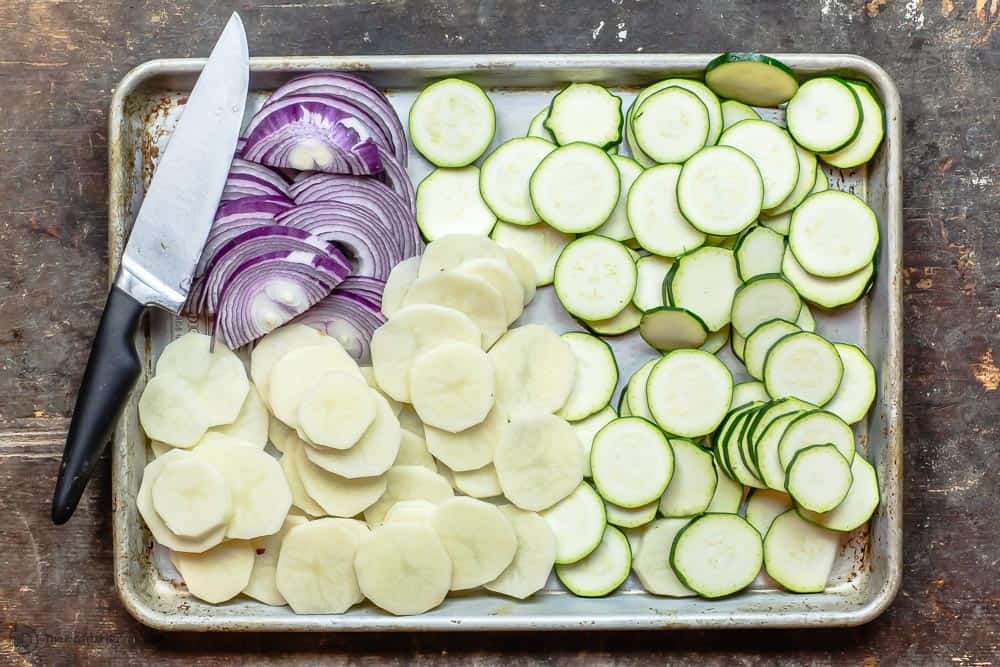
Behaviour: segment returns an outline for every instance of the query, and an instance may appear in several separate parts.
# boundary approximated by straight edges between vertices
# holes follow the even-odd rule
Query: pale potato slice
[[[370,366],[360,366],[359,369],[362,375],[369,386],[385,398],[387,399],[394,413],[398,416],[403,407],[402,403],[397,401],[386,394],[379,386],[374,374],[374,369]]]
[[[304,324],[289,324],[272,331],[261,338],[255,344],[251,356],[250,375],[265,403],[269,405],[270,376],[274,366],[282,356],[294,350],[317,345],[328,344],[336,341],[315,329]]]
[[[174,449],[171,445],[155,440],[150,440],[150,447],[153,453],[153,457],[157,458]]]
[[[381,609],[396,615],[408,615],[422,613],[440,605],[450,589],[452,574],[451,560],[435,530],[428,524],[414,523],[394,523],[379,526],[358,547],[354,562],[354,567],[360,589],[364,596]]]
[[[245,400],[235,421],[230,424],[213,427],[211,431],[236,438],[262,449],[266,446],[268,440],[269,424],[269,416],[268,411],[255,385],[251,384]]]
[[[412,522],[427,523],[437,506],[429,501],[420,499],[405,500],[394,503],[389,509],[383,520],[383,524]]]
[[[296,431],[286,425],[275,417],[271,416],[268,422],[268,439],[275,449],[283,453],[287,451],[286,442],[292,437],[297,437]]]
[[[688,597],[697,594],[685,586],[678,577],[670,562],[669,554],[677,535],[692,520],[688,518],[666,518],[651,522],[641,538],[640,548],[634,553],[632,566],[644,589],[651,594],[673,597]]]
[[[402,307],[402,303],[410,287],[417,279],[422,257],[418,255],[401,261],[392,268],[383,288],[381,304],[381,311],[387,317],[391,317]]]
[[[144,469],[141,483],[136,498],[137,509],[157,542],[174,551],[197,553],[203,552],[221,543],[225,536],[227,526],[223,525],[204,537],[195,539],[179,536],[172,532],[153,507],[152,490],[157,478],[164,468],[172,462],[192,457],[193,453],[180,449],[172,449],[148,464]]]
[[[547,522],[537,514],[519,509],[512,505],[503,505],[498,507],[513,527],[517,540],[517,550],[511,564],[494,580],[483,585],[488,590],[519,599],[525,599],[544,587],[554,566],[556,554],[556,545],[555,538]]]
[[[398,455],[401,439],[401,429],[398,421],[385,399],[378,395],[374,395],[376,406],[375,420],[358,442],[351,449],[343,450],[312,446],[305,443],[305,452],[310,461],[329,471],[346,478],[373,477],[380,475],[390,468]]]
[[[306,490],[295,462],[296,451],[301,451],[304,446],[300,444],[296,444],[288,449],[283,455],[279,462],[291,493],[293,506],[312,517],[321,517],[327,515],[326,511],[310,496]]]
[[[491,239],[480,235],[464,234],[450,234],[428,244],[424,251],[419,269],[418,277],[422,278],[452,269],[470,260],[481,258],[506,259],[502,248]]]
[[[338,449],[348,449],[357,443],[374,421],[376,410],[375,393],[361,377],[338,371],[329,371],[322,376],[305,392],[298,407],[297,420],[300,428],[305,434],[311,444]]]
[[[481,332],[481,345],[486,350],[507,330],[507,324],[502,295],[484,279],[451,271],[421,278],[412,285],[404,300],[404,306],[420,304],[434,304],[458,310],[468,316]]]
[[[515,505],[524,510],[541,511],[553,505],[574,491],[583,479],[584,464],[582,447],[573,429],[565,420],[550,414],[538,414],[512,420],[505,429],[494,455],[494,464],[504,495]]]
[[[364,600],[354,571],[354,562],[360,541],[359,533],[335,519],[318,519],[291,529],[284,538],[275,571],[276,587],[293,611],[300,614],[313,613],[340,614]]]
[[[216,345],[214,352],[210,349],[212,341],[210,336],[192,331],[173,341],[165,347],[156,364],[156,375],[176,375],[187,381],[194,389],[201,411],[205,414],[209,426],[229,424],[236,420],[245,401],[249,388],[249,381],[242,362],[233,352],[221,344]]]
[[[152,491],[153,508],[172,532],[180,536],[192,538],[201,538],[227,525],[232,512],[232,503],[228,486],[225,479],[219,471],[211,465],[195,457],[183,457],[167,464],[154,481]]]
[[[254,548],[248,540],[228,540],[202,553],[187,553],[175,551],[171,553],[171,560],[182,577],[190,593],[194,596],[208,603],[217,604],[227,601],[242,592],[249,582],[254,565]]]
[[[493,498],[502,494],[502,490],[493,464],[488,464],[478,469],[466,471],[452,471],[453,486],[457,491],[474,498]]]
[[[503,572],[513,561],[517,547],[517,538],[509,520],[493,505],[473,498],[455,497],[438,505],[431,517],[431,524],[441,540],[452,561],[451,590],[464,590],[479,586],[493,580]]]
[[[138,413],[141,426],[149,438],[174,447],[189,448],[194,446],[210,426],[207,415],[202,411],[199,397],[191,384],[179,376],[167,374],[154,376],[146,385],[138,402]]]
[[[401,427],[404,430],[419,435],[424,433],[425,428],[423,423],[410,404],[405,404],[401,410],[398,416]]]
[[[457,272],[481,278],[485,280],[501,294],[508,325],[518,319],[523,311],[524,305],[524,291],[518,278],[506,260],[483,258],[479,258],[466,261],[455,269]]]
[[[454,471],[467,471],[481,468],[492,461],[495,450],[507,421],[498,407],[494,406],[481,423],[457,433],[452,433],[426,425],[424,431],[428,450],[436,458]]]
[[[414,433],[409,432],[404,429],[401,434],[401,440],[399,452],[392,466],[414,465],[421,466],[433,471],[437,470],[434,458],[428,450],[428,447],[424,438]]]
[[[257,538],[251,541],[255,556],[252,572],[248,583],[242,592],[246,595],[268,605],[279,606],[287,604],[285,599],[278,590],[275,582],[276,568],[281,546],[285,536],[294,527],[308,522],[307,517],[289,514],[285,520],[279,532],[273,535]]]
[[[230,491],[233,504],[233,512],[225,535],[230,538],[250,539],[278,532],[291,505],[292,499],[289,485],[277,460],[266,453],[253,447],[219,441],[200,445],[191,453],[217,468],[225,479]]]
[[[536,292],[537,274],[533,265],[523,254],[512,248],[501,248],[504,252],[507,262],[517,276],[522,287],[523,297],[523,305],[527,305],[533,298]]]
[[[576,358],[568,343],[546,326],[531,324],[513,329],[503,336],[489,352],[489,356],[495,370],[496,384],[496,402],[510,418],[524,414],[541,412],[554,413],[565,404],[573,388],[576,369]]]
[[[384,476],[349,479],[330,472],[311,462],[301,447],[291,455],[296,466],[304,487],[309,496],[324,509],[326,514],[347,518],[357,515],[377,501],[385,491],[387,483]]]
[[[239,438],[230,436],[210,429],[197,443],[196,447],[200,447],[206,444],[217,443],[222,443],[230,445],[235,445],[260,449],[255,444]]]
[[[461,342],[479,346],[481,339],[481,332],[471,319],[457,310],[433,304],[420,304],[405,307],[374,332],[371,342],[371,354],[375,378],[381,390],[397,401],[410,402],[410,370],[416,358],[422,353],[446,342]]]
[[[446,479],[437,473],[420,466],[398,466],[390,469],[385,476],[387,486],[384,494],[372,505],[364,511],[365,521],[369,527],[374,529],[383,523],[386,514],[391,507],[398,502],[406,500],[425,500],[436,505],[454,496],[452,488]]]
[[[287,353],[276,362],[270,375],[269,404],[274,415],[290,427],[298,428],[297,411],[302,398],[322,376],[331,371],[339,371],[352,374],[363,381],[357,362],[343,349],[340,343],[330,343],[295,349]]]
[[[456,433],[482,423],[492,408],[494,403],[494,371],[488,356],[478,346],[465,343],[446,343],[426,351],[416,358],[410,373],[411,398],[414,409],[425,424],[449,432]]]

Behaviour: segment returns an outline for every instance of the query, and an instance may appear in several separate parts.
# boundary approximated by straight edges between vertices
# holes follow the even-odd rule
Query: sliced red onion
[[[221,203],[216,212],[215,220],[219,221],[231,215],[252,214],[261,214],[271,218],[275,215],[294,206],[294,202],[285,195],[270,195],[266,196],[246,197]]]
[[[242,151],[246,143],[246,139],[243,137],[238,137],[234,157],[238,158],[242,157]]]
[[[239,158],[235,158],[231,165],[229,173],[231,175],[238,174],[252,176],[270,183],[284,195],[288,196],[288,186],[289,180],[281,173],[277,169],[273,169],[264,165]]]
[[[237,349],[289,321],[323,299],[347,275],[327,256],[303,252],[277,251],[254,257],[236,268],[223,287],[218,310],[213,327],[213,338],[220,338],[231,349]]]
[[[242,153],[245,159],[271,166],[336,173],[367,175],[379,173],[382,169],[377,142],[382,141],[388,147],[389,142],[353,113],[353,106],[328,97],[292,95],[263,106],[251,121],[247,129],[247,142]]]
[[[357,75],[348,73],[327,71],[298,76],[279,87],[269,99],[269,104],[290,95],[325,95],[351,101],[369,110],[390,140],[396,160],[403,165],[407,165],[407,143],[402,124],[387,97],[378,89]]]
[[[382,295],[384,290],[386,281],[382,279],[364,276],[351,275],[338,285],[337,292],[348,292],[369,302],[374,309],[381,310]]]
[[[305,324],[327,334],[340,342],[344,349],[360,364],[369,364],[371,359],[370,350],[370,341],[375,330],[385,322],[385,318],[376,306],[363,297],[348,291],[336,289],[303,314],[296,318],[294,322]]]
[[[256,175],[244,173],[235,173],[231,172],[226,181],[220,201],[225,202],[240,199],[246,197],[275,196],[287,196],[287,184],[281,188],[275,187],[273,183]],[[278,178],[276,174],[271,173],[273,178]]]
[[[415,217],[415,190],[405,168],[398,162],[394,156],[380,148],[380,155],[384,171],[376,177],[383,182],[405,202]]]

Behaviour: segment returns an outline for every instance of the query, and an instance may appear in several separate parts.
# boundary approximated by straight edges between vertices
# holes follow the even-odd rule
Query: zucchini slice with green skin
[[[633,555],[633,569],[645,590],[654,595],[673,597],[690,597],[696,593],[684,586],[677,577],[665,555],[669,554],[676,536],[691,521],[686,518],[667,518],[654,521],[643,534],[639,549]]]
[[[820,593],[824,591],[840,546],[840,537],[838,533],[812,524],[802,519],[793,508],[774,519],[763,542],[764,569],[771,578],[790,591],[800,593]]]
[[[718,598],[728,596],[749,586],[756,578],[763,563],[763,545],[759,534],[745,519],[733,514],[712,514],[702,514],[682,529],[674,540],[670,555],[670,564],[683,584],[704,598]]]
[[[659,91],[647,97],[631,117],[632,132],[639,147],[646,156],[659,163],[682,163],[705,145],[710,129],[708,111],[697,95],[688,90],[674,86]]]
[[[619,197],[614,209],[608,218],[600,227],[596,229],[594,233],[624,242],[635,238],[628,219],[627,210],[628,194],[633,184],[643,171],[642,167],[633,159],[618,155],[612,155],[611,158],[618,170],[620,181],[620,188]]]
[[[798,90],[798,81],[793,70],[777,59],[757,53],[724,53],[711,61],[706,67],[704,76],[706,85],[720,97],[727,98],[758,107],[775,107],[790,100]]]
[[[740,238],[733,249],[737,264],[738,273],[742,281],[747,282],[757,276],[780,273],[782,260],[786,249],[784,237],[779,233],[764,226],[755,226],[750,228]]]
[[[698,348],[704,344],[708,336],[708,331],[703,321],[688,310],[669,306],[665,306],[645,311],[639,325],[640,335],[647,344],[660,351],[668,351],[685,348]]]
[[[731,146],[720,145],[704,148],[685,162],[678,177],[676,197],[679,210],[692,227],[705,234],[732,236],[744,230],[756,221],[765,203],[766,188],[759,165],[746,152]],[[753,123],[758,121],[744,121],[728,130],[727,134],[748,123]]]
[[[763,538],[767,533],[775,518],[793,507],[792,499],[785,493],[771,489],[752,489],[748,496],[745,512],[747,521],[758,531]]]
[[[753,402],[768,402],[770,399],[762,382],[756,381],[745,381],[734,385],[733,396],[730,411]]]
[[[788,322],[794,322],[801,308],[801,299],[795,288],[779,274],[765,274],[753,278],[741,286],[734,295],[731,318],[733,329],[746,338],[761,324],[773,319],[782,319]]]
[[[795,323],[801,330],[814,332],[816,327],[816,323],[812,312],[807,304],[804,302]]]
[[[732,330],[730,341],[731,349],[735,357],[741,361],[744,361],[744,356],[746,341],[747,340],[737,332]]]
[[[776,207],[767,211],[768,215],[777,215],[794,209],[811,194],[816,181],[817,173],[817,158],[816,154],[795,144],[795,149],[799,167],[797,181],[792,191],[784,201]]]
[[[625,391],[627,398],[627,404],[631,415],[641,417],[651,422],[654,421],[648,407],[647,394],[647,383],[649,375],[659,359],[655,358],[649,360],[637,369],[630,379]]]
[[[795,288],[802,298],[821,307],[831,309],[855,302],[864,296],[872,286],[875,266],[874,262],[851,274],[836,278],[826,278],[815,276],[807,272],[799,263],[792,252],[786,251],[782,260],[782,274]]]
[[[433,83],[421,91],[410,110],[408,122],[410,138],[415,148],[429,161],[439,167],[464,167],[474,162],[487,150],[495,135],[495,110],[486,92],[476,84],[458,78],[450,78]]]
[[[736,480],[746,486],[754,488],[762,488],[766,486],[751,466],[746,445],[744,443],[748,426],[765,406],[755,406],[754,408],[740,415],[730,428],[724,441],[722,453],[726,464]]]
[[[626,391],[622,391],[619,400],[619,404],[618,408],[617,415],[621,417],[626,417],[631,416],[631,411],[628,400],[628,395]]]
[[[572,83],[552,99],[544,126],[560,145],[583,142],[605,149],[620,143],[622,136],[623,119],[621,98],[598,85],[586,83]]]
[[[764,362],[771,347],[779,340],[787,335],[800,331],[798,326],[782,319],[775,319],[761,324],[747,337],[743,359],[750,376],[758,380],[762,379]]]
[[[792,215],[794,208],[780,213],[773,214],[769,213],[762,213],[759,223],[763,226],[784,236],[788,235]],[[821,167],[817,164],[815,180],[813,186],[808,195],[815,194],[819,192],[823,192],[829,189],[829,182],[828,177]]]
[[[556,414],[569,421],[577,421],[587,418],[608,405],[618,381],[618,366],[611,347],[600,338],[581,332],[567,332],[560,336],[568,344],[576,359],[576,370],[571,392],[565,403]]]
[[[557,564],[555,568],[556,574],[561,583],[575,595],[583,597],[600,597],[610,594],[623,583],[631,571],[632,557],[628,541],[624,534],[613,526],[606,526],[604,533],[596,549],[585,558],[572,564]]]
[[[525,136],[530,137],[535,137],[540,138],[555,144],[556,140],[544,124],[549,114],[549,106],[546,106],[533,117],[529,124],[527,132]]]
[[[718,358],[711,354],[698,350],[676,350],[667,354],[653,366],[646,383],[647,402],[651,413],[657,424],[667,432],[682,437],[697,438],[715,431],[727,414],[732,397],[733,381],[731,372]]]
[[[729,436],[730,431],[737,419],[744,413],[759,407],[764,403],[761,401],[754,401],[750,403],[730,410],[713,435],[713,455],[724,472],[731,478],[735,478],[728,466],[725,457],[725,443]]]
[[[703,344],[699,348],[700,350],[714,354],[723,348],[729,340],[731,326],[727,325],[716,331],[710,333]]]
[[[586,321],[604,320],[615,317],[630,304],[636,288],[637,278],[635,263],[628,248],[621,243],[608,238],[595,235],[588,235],[574,240],[563,250],[556,263],[553,282],[556,294],[563,307],[571,314]]]
[[[761,116],[752,107],[738,101],[729,99],[722,102],[721,105],[723,120],[723,131],[743,120],[761,119]]]
[[[595,436],[591,451],[591,468],[593,480],[599,494],[606,500],[620,507],[632,509],[654,502],[662,496],[674,474],[674,461],[673,452],[666,437],[655,425],[639,417],[618,418],[609,423]]]
[[[716,470],[718,478],[718,482],[714,496],[705,512],[711,513],[729,513],[734,514],[738,513],[746,489],[722,470],[716,460]]]
[[[819,153],[835,152],[851,143],[859,132],[862,124],[863,112],[858,95],[852,87],[838,77],[825,76],[812,79],[801,85],[786,107],[786,123],[789,131],[797,143],[807,149]]]
[[[530,195],[530,178],[542,160],[557,147],[551,143],[536,137],[522,137],[506,141],[490,153],[483,162],[480,171],[480,190],[483,199],[500,220],[519,225],[532,225],[542,221],[532,206]]]
[[[586,557],[600,544],[606,524],[605,503],[587,482],[582,482],[571,494],[554,505],[540,513],[549,525],[556,539],[556,564],[566,564],[576,562]]]
[[[706,239],[705,234],[692,226],[682,213],[678,205],[677,186],[682,169],[680,165],[666,164],[652,167],[642,172],[632,184],[627,197],[626,210],[629,223],[636,240],[642,248],[656,255],[675,257],[704,245]]]
[[[598,335],[605,336],[619,336],[635,330],[638,326],[641,320],[642,312],[636,308],[630,303],[618,314],[608,319],[592,321],[580,321],[586,328]]]
[[[843,374],[843,364],[833,345],[815,333],[799,332],[786,336],[773,345],[765,360],[763,378],[769,394],[774,398],[791,396],[821,407],[831,400],[839,387]]]
[[[495,215],[482,199],[479,188],[480,169],[471,165],[463,168],[453,169],[437,169],[427,176],[416,188],[416,221],[423,237],[429,242],[450,234],[472,234],[488,236],[498,220]]]
[[[563,249],[576,237],[558,231],[543,223],[528,226],[524,226],[501,221],[496,224],[490,236],[498,245],[518,252],[534,267],[537,287],[552,284],[556,262]]]
[[[823,410],[812,410],[800,415],[789,424],[782,436],[778,449],[779,461],[787,473],[793,459],[801,450],[819,443],[828,444],[836,448],[849,465],[855,455],[855,439],[851,427],[834,414]]]
[[[829,164],[837,168],[846,169],[855,167],[867,162],[872,158],[879,147],[884,137],[884,112],[874,91],[869,84],[860,81],[846,80],[857,96],[862,110],[862,123],[857,135],[851,142],[836,152],[823,154],[819,157]]]
[[[868,205],[855,195],[837,190],[829,190],[808,197],[792,214],[788,237],[790,249],[803,269],[817,277],[833,278],[845,276],[857,272],[873,261],[879,242],[879,230],[877,217]]]
[[[581,141],[561,146],[547,155],[539,164],[530,178],[529,189],[532,206],[541,219],[556,229],[565,233],[583,233],[595,230],[607,221],[618,202],[620,191],[620,179],[618,170],[608,153],[595,146]]]
[[[806,520],[827,529],[842,532],[853,531],[866,523],[872,516],[880,501],[880,494],[876,472],[869,462],[857,454],[851,463],[852,482],[851,487],[843,501],[834,509],[825,513],[816,513],[802,507],[797,508],[799,515]]]
[[[669,484],[659,500],[659,511],[665,517],[690,517],[705,512],[714,497],[718,481],[718,477],[711,452],[688,440],[674,438],[669,441],[674,460],[674,472]]]
[[[850,465],[833,444],[816,444],[801,449],[793,457],[789,464],[786,475],[786,487],[797,506],[819,513],[831,511],[839,505],[847,495],[853,480]]]
[[[726,130],[719,139],[719,145],[732,147],[749,156],[758,167],[763,183],[763,197],[761,208],[765,211],[779,206],[792,192],[798,180],[799,164],[794,141],[786,130],[768,121],[760,120],[748,120],[737,124]]]
[[[863,421],[876,397],[877,379],[874,367],[862,350],[856,346],[844,343],[833,343],[843,363],[844,375],[837,392],[825,408],[842,418],[848,425]]]
[[[813,410],[817,409],[815,405],[790,397],[772,400],[751,426],[750,439],[755,442],[759,441],[768,426],[779,417],[786,414]]]
[[[655,501],[648,504],[635,508],[624,508],[609,502],[605,502],[605,507],[607,518],[609,524],[623,528],[637,528],[646,525],[655,519],[657,510],[658,503]]]
[[[637,275],[637,286],[632,301],[637,308],[644,311],[664,306],[664,280],[675,262],[671,259],[654,255],[642,256],[636,261]]]
[[[723,128],[721,104],[717,96],[706,86],[702,82],[689,79],[673,78],[657,82],[640,91],[630,108],[626,116],[625,129],[625,136],[635,158],[641,165],[648,168],[657,164],[650,157],[645,155],[636,143],[632,130],[632,118],[645,99],[659,91],[672,86],[683,88],[697,95],[708,111],[710,128],[706,141],[706,145],[714,145],[718,140]]]
[[[586,418],[572,423],[571,424],[579,439],[584,453],[584,478],[591,478],[590,459],[590,454],[594,437],[605,425],[619,416],[617,412],[610,405],[606,405],[601,410]]]
[[[710,332],[718,330],[730,323],[733,301],[736,291],[743,284],[738,275],[734,253],[728,249],[705,246],[682,256],[676,262],[671,275],[665,282],[668,291],[669,301],[672,306],[684,308],[697,315],[706,325]]]
[[[781,439],[790,424],[804,412],[798,411],[783,414],[768,422],[768,424],[756,439],[755,454],[762,480],[770,488],[774,490],[784,492],[785,488],[786,475],[785,470],[780,461],[779,450]]]

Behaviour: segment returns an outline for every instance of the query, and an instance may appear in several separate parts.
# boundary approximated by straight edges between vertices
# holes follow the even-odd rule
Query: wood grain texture
[[[519,52],[666,52],[743,50],[862,53],[883,65],[901,88],[905,123],[905,384],[906,560],[902,593],[884,616],[862,628],[834,631],[705,632],[447,635],[167,635],[147,630],[131,620],[116,599],[111,574],[109,470],[104,464],[71,524],[56,529],[48,521],[48,505],[71,405],[105,294],[106,238],[106,114],[113,86],[128,69],[150,58],[205,55],[232,7],[212,0],[164,0],[159,2],[0,0],[0,80],[0,143],[3,159],[0,284],[0,657],[0,665],[131,664],[147,661],[183,664],[300,663],[418,665],[443,662],[514,665],[701,661],[705,664],[922,664],[987,665],[1000,661],[1000,586],[997,582],[998,453],[1000,438],[1000,165],[1000,8],[995,0],[821,0],[657,2],[630,0],[486,0],[458,2],[345,0],[238,2],[255,55]]]

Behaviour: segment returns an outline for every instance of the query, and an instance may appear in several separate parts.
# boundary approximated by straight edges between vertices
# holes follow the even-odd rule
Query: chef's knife
[[[156,170],[137,215],[95,337],[70,426],[53,499],[52,518],[57,525],[69,520],[109,439],[116,420],[141,370],[132,338],[145,307],[154,306],[179,314],[187,296],[195,269],[221,197],[238,138],[246,100],[249,75],[248,49],[243,24],[235,12],[223,31],[195,85]]]

